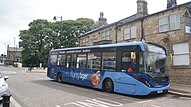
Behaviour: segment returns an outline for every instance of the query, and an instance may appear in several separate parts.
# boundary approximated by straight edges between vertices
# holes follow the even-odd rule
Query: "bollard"
[[[2,95],[3,99],[3,107],[10,107],[10,99],[11,95],[9,94],[4,94]]]

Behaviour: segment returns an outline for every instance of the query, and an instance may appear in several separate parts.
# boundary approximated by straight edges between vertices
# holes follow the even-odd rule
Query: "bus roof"
[[[117,47],[126,46],[132,46],[139,45],[142,51],[144,51],[144,42],[140,41],[136,42],[132,42],[124,43],[108,44],[100,45],[88,46],[78,47],[68,48],[54,49],[50,50],[53,51],[62,51],[73,50],[88,49],[103,48]]]

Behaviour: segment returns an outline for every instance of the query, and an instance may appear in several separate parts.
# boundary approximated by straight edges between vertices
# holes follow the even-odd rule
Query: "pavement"
[[[172,83],[171,82],[170,87],[169,93],[172,94],[178,95],[184,97],[191,97],[191,85],[176,83]]]
[[[170,88],[169,93],[171,94],[178,95],[184,97],[191,97],[191,83],[190,85],[184,84],[176,83],[172,82],[174,83],[170,83]],[[40,68],[35,68],[30,71],[27,72],[36,73],[46,73],[47,71],[47,67],[46,69]]]

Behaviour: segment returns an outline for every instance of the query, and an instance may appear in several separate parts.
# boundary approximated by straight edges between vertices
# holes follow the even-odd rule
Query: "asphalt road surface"
[[[178,96],[169,94],[163,94],[152,96],[141,97],[135,96],[131,96],[114,93],[109,93],[103,92],[100,90],[79,86],[73,84],[63,83],[59,83],[46,77],[46,73],[44,72],[30,72],[25,68],[19,68],[0,66],[0,69],[3,74],[9,76],[9,78],[7,81],[9,85],[9,89],[11,94],[12,94],[11,101],[11,107],[191,107],[191,98],[183,97]]]

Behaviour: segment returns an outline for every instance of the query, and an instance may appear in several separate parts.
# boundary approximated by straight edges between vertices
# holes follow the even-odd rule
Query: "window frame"
[[[179,43],[173,44],[173,63],[172,61],[173,66],[190,66],[190,53],[189,49],[190,47],[189,42],[182,42],[184,43]],[[182,44],[186,44],[187,46],[187,48],[186,51],[186,52],[179,51],[175,51],[178,49],[175,49],[175,46],[179,45],[180,46]],[[178,59],[178,63],[174,61],[176,61],[175,57],[176,58],[180,57],[181,55],[182,57],[185,56],[189,58],[180,58],[183,60],[186,60],[187,59],[187,63],[181,63],[181,61],[179,60]],[[185,48],[181,48],[184,49],[185,49],[186,47],[183,47]],[[182,61],[184,62],[186,62],[186,61]]]
[[[86,38],[82,38],[82,45],[85,46],[89,45],[89,37],[84,37]]]
[[[130,29],[131,28],[127,27],[125,28],[124,29],[124,40],[126,40],[130,39],[131,32],[130,34]]]
[[[132,26],[131,29],[131,39],[136,38],[137,31],[137,27],[136,26]]]
[[[123,39],[126,40],[132,39],[136,38],[137,34],[137,26],[130,26],[132,27],[127,27],[123,29]]]
[[[53,66],[57,66],[58,59],[58,55],[56,54],[51,54],[50,57],[50,65]],[[52,62],[52,56],[56,56],[55,59],[54,65]]]
[[[117,68],[117,52],[115,51],[111,52],[109,51],[105,51],[107,52],[102,52],[101,65],[101,70],[106,71],[110,71],[115,72]],[[114,53],[115,55],[115,60],[111,60],[116,62],[114,62],[115,64],[115,68],[111,70],[112,69],[104,69],[104,54],[106,53]],[[109,63],[111,64],[111,62]],[[111,66],[112,65],[110,65],[110,66]]]
[[[71,54],[71,66],[70,66],[71,68],[76,68],[77,65],[77,54]],[[73,57],[74,57],[74,55],[75,55],[75,60],[73,60],[74,58]],[[73,63],[73,61],[75,62]],[[74,65],[75,64],[75,65]]]
[[[83,69],[87,69],[87,53],[79,53],[77,56],[77,63],[76,68]],[[80,62],[81,64],[79,56],[81,55],[85,55],[85,64],[84,68],[80,66]]]
[[[180,13],[178,13],[170,15],[170,30],[175,30],[180,29],[180,24],[181,26],[180,21],[181,17]],[[174,24],[175,24],[173,29],[172,27],[173,23]],[[173,19],[174,18],[176,19]]]
[[[87,60],[88,69],[94,70],[101,70],[101,64],[102,56],[101,58],[102,54],[101,52],[95,52],[93,53],[88,53],[88,62]],[[100,58],[98,63],[100,64],[98,64],[99,68],[97,69],[98,68],[95,69],[91,69],[93,68],[89,66],[90,62],[89,64],[90,60],[91,62],[90,55],[94,55],[95,57],[95,54],[100,54],[99,58]],[[96,57],[96,59],[97,59],[97,58]],[[89,69],[89,67],[90,67],[90,68]]]
[[[159,32],[162,32],[160,33],[165,32],[169,31],[169,21],[168,16],[162,16],[164,17],[160,17],[159,20]],[[166,30],[165,28],[166,26]],[[166,21],[166,22],[165,23],[165,21]]]
[[[108,30],[101,32],[101,40],[110,40],[110,31]]]
[[[62,67],[66,67],[66,55],[64,54],[58,54],[57,57],[57,65]],[[63,57],[64,55],[64,64],[62,65],[60,65],[60,60],[59,59],[61,55]]]
[[[173,13],[175,14],[170,14],[170,15],[159,17],[158,22],[158,27],[159,33],[162,33],[171,31],[176,30],[180,30],[181,28],[181,14],[179,13]]]

